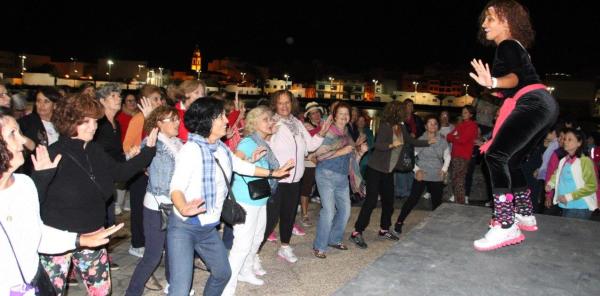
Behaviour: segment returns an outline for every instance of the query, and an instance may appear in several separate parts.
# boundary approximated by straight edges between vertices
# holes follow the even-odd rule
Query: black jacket
[[[21,131],[23,135],[30,139],[37,145],[48,145],[48,139],[47,134],[40,117],[35,111],[19,119],[18,121]],[[19,168],[18,172],[26,174],[31,176],[32,164],[30,156],[34,151],[28,151],[26,148],[23,153],[24,153],[25,163]]]
[[[94,231],[104,226],[106,211],[106,202],[113,194],[115,181],[122,182],[126,181],[144,168],[148,166],[155,154],[156,148],[144,147],[139,155],[126,162],[118,162],[108,155],[100,145],[89,141],[84,150],[84,141],[77,139],[66,138],[61,136],[60,140],[49,147],[49,153],[52,160],[59,153],[62,158],[57,168],[41,171],[34,171],[32,177],[37,187],[40,200],[40,212],[44,224],[63,230],[74,232],[83,233]]]

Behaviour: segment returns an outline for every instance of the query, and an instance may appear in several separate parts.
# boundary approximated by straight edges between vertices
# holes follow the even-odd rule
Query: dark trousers
[[[143,295],[145,284],[158,266],[161,260],[163,252],[166,247],[166,231],[161,230],[161,213],[144,207],[143,211],[144,217],[145,249],[143,257],[136,267],[134,271],[125,295]],[[169,280],[169,269],[168,258],[165,258],[165,274],[168,282]]]
[[[295,220],[300,197],[300,182],[294,183],[279,183],[275,194],[271,196],[267,204],[267,220],[263,244],[267,239],[271,232],[273,232],[278,221],[279,222],[280,238],[281,242],[285,244],[289,244],[292,234],[292,230]]]
[[[558,106],[552,96],[546,90],[536,90],[526,94],[519,99],[514,109],[506,119],[494,138],[493,142],[487,151],[485,157],[488,166],[492,188],[494,194],[503,194],[515,191],[520,191],[527,188],[526,178],[521,168],[523,159],[535,145],[545,137],[550,127],[555,123],[558,116]]]
[[[131,239],[131,245],[135,248],[144,247],[145,243],[143,219],[143,212],[144,208],[143,203],[147,185],[148,183],[148,177],[142,173],[132,178],[129,189],[130,191],[130,206],[131,210],[130,215],[131,225],[130,223]]]
[[[389,230],[391,223],[391,218],[393,213],[394,195],[394,172],[386,173],[380,172],[369,167],[366,168],[366,198],[361,208],[359,215],[355,224],[355,231],[359,232],[363,232],[369,224],[371,215],[377,204],[378,196],[381,195],[382,214],[381,212],[380,227],[384,230]]]
[[[400,214],[396,223],[400,224],[404,222],[406,218],[417,204],[419,199],[422,195],[426,187],[431,194],[432,208],[434,210],[440,205],[442,201],[443,187],[443,182],[419,181],[415,180],[412,185],[411,194],[407,200],[404,204],[401,210]]]

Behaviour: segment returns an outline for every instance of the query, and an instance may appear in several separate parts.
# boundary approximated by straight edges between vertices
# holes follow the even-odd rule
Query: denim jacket
[[[155,196],[169,196],[170,183],[173,175],[175,164],[175,158],[176,156],[170,148],[159,138],[156,145],[156,154],[147,170],[149,177],[149,179],[146,192],[153,194]],[[179,139],[174,137],[174,141],[182,141]],[[145,144],[145,139],[143,144]]]

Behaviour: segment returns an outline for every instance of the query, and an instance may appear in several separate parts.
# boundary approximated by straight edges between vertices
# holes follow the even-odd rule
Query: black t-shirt
[[[98,126],[94,138],[94,142],[98,143],[102,148],[103,146],[105,152],[109,155],[115,160],[120,162],[125,161],[125,157],[122,146],[121,139],[121,134],[119,122],[116,119],[114,128],[105,116],[97,121]]]
[[[500,90],[505,97],[511,97],[520,89],[531,84],[540,83],[540,79],[532,63],[528,53],[516,40],[508,39],[501,42],[498,46],[496,52],[492,69],[492,77],[501,77],[513,73],[518,76],[519,82],[515,88]]]

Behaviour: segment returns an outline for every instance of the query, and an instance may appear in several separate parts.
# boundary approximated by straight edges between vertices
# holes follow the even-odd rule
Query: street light
[[[25,66],[25,59],[28,58],[24,55],[20,55],[19,58],[21,58],[21,75],[23,75],[26,70],[27,70]]]
[[[114,63],[113,61],[109,59],[110,60],[107,60],[108,67],[108,71],[107,73],[109,81],[110,81],[111,70],[112,66]]]
[[[330,91],[333,92],[333,87],[334,77],[328,77],[328,78],[330,82]],[[331,99],[331,94],[330,97]]]
[[[159,70],[159,86],[162,86],[163,82],[163,72],[164,68],[160,67],[158,68]]]
[[[463,87],[465,87],[465,95],[468,95],[468,92],[469,84],[463,84]]]
[[[141,73],[141,69],[144,68],[144,65],[139,64],[138,67],[138,75],[137,73],[136,77],[139,78]]]
[[[72,62],[73,73],[78,73],[78,70],[76,68],[76,58],[72,57],[70,57],[70,59]]]
[[[374,85],[373,99],[374,101],[377,91],[377,85],[378,81],[377,79],[373,79],[372,81]]]
[[[555,87],[553,86],[549,86],[546,88],[547,90],[550,94],[551,96],[552,94],[555,89]]]
[[[414,86],[415,92],[414,90],[416,96],[417,93],[417,90],[419,83],[420,82],[414,81],[412,83]]]
[[[245,81],[245,75],[248,74],[244,72],[240,72],[240,74],[242,77],[242,83],[246,82]]]
[[[288,79],[291,77],[287,74],[285,74],[283,75],[286,81],[286,89],[288,89]]]

